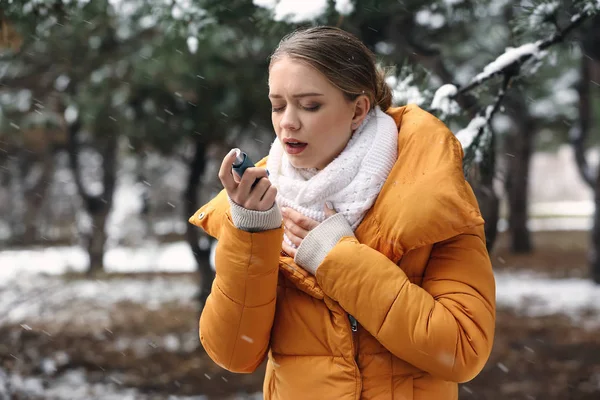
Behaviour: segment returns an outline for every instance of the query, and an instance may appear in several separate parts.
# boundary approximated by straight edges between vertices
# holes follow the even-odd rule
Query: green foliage
[[[163,1],[136,1],[110,2],[106,0],[45,2],[30,1],[23,6],[12,3],[3,13],[14,23],[25,40],[22,50],[11,59],[9,66],[15,73],[3,88],[14,97],[22,89],[28,89],[44,104],[51,102],[55,113],[62,117],[62,110],[69,106],[76,108],[87,129],[97,135],[105,135],[105,118],[109,118],[113,133],[130,137],[134,148],[149,147],[170,153],[192,137],[201,136],[205,142],[225,141],[230,133],[250,126],[267,128],[269,124],[267,89],[268,58],[284,28],[265,23],[265,10],[255,7],[251,0],[226,3],[213,0],[178,2],[169,5]],[[5,114],[10,114],[13,122],[36,111],[33,105],[26,110],[11,108],[9,100],[3,107]]]
[[[509,1],[472,0],[423,2],[418,0],[355,0],[352,14],[340,16],[331,0],[325,14],[314,20],[300,23],[274,22],[270,11],[254,5],[252,0],[176,0],[172,2],[131,0],[111,1],[58,0],[50,2],[30,0],[25,2],[10,1],[3,9],[4,16],[15,25],[24,38],[23,50],[9,61],[2,91],[13,95],[2,106],[4,126],[21,125],[26,120],[38,123],[41,110],[52,121],[62,118],[66,106],[75,106],[89,131],[105,131],[103,119],[108,118],[115,133],[129,137],[134,148],[152,148],[171,153],[192,138],[202,137],[206,142],[227,141],[232,133],[254,129],[270,131],[267,85],[269,56],[281,37],[300,26],[322,24],[337,25],[359,36],[397,79],[400,103],[410,98],[407,91],[419,89],[422,95],[422,107],[427,108],[436,89],[444,83],[464,85],[507,48],[542,39],[565,25],[574,14],[583,10],[595,11],[594,2],[578,0],[570,4],[548,0],[537,0],[517,5]],[[568,125],[562,122],[575,119],[576,104],[572,101],[573,71],[579,57],[578,46],[566,42],[550,50],[541,64],[513,82],[511,88],[528,97],[531,111],[542,127],[552,126],[558,138],[565,138]],[[467,125],[475,111],[493,103],[503,79],[498,78],[470,92],[469,105],[462,114],[446,117],[446,122],[456,130]],[[30,91],[33,99],[27,111],[14,100],[23,88]]]

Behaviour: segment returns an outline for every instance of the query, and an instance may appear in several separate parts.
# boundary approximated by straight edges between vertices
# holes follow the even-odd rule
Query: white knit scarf
[[[338,213],[342,213],[355,231],[375,201],[397,158],[398,129],[392,117],[385,113],[377,106],[366,117],[354,133],[343,151],[322,170],[312,169],[302,169],[293,167],[279,140],[275,139],[270,149],[267,165],[271,182],[278,189],[277,202],[280,207],[289,207],[304,215],[320,222],[325,221],[324,205],[326,201],[330,201]],[[286,236],[285,241],[292,244]]]

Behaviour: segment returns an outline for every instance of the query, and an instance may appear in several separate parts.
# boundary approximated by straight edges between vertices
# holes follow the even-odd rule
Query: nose
[[[285,130],[294,131],[298,130],[300,127],[300,122],[297,116],[292,107],[286,107],[283,115],[280,121],[280,128]]]

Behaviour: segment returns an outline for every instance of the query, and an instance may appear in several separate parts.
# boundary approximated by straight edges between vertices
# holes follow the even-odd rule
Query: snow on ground
[[[167,303],[193,304],[198,288],[198,283],[192,278],[184,276],[165,277],[159,276],[148,279],[140,279],[133,277],[103,280],[73,279],[44,275],[45,268],[34,269],[30,267],[27,275],[17,277],[15,272],[9,274],[4,271],[0,278],[0,323],[26,323],[31,320],[61,323],[72,322],[75,316],[80,323],[95,322],[110,324],[110,306],[123,301],[145,305],[151,309],[155,309]],[[582,279],[549,279],[545,277],[524,273],[512,273],[496,272],[498,305],[519,308],[532,315],[546,315],[556,313],[563,313],[576,317],[587,310],[600,310],[600,286],[595,286],[591,281]],[[180,266],[180,270],[186,270],[185,264],[175,263]],[[52,273],[58,273],[59,269],[54,267]],[[30,262],[37,262],[34,257]],[[171,271],[178,270],[173,267]]]
[[[110,273],[155,272],[194,272],[196,268],[195,260],[188,244],[183,241],[167,244],[161,244],[149,242],[137,247],[126,247],[122,246],[109,248],[105,255],[105,270]],[[10,250],[0,251],[0,282],[24,273],[41,273],[51,275],[59,275],[68,272],[84,272],[87,265],[87,255],[84,249],[78,246],[63,246],[61,247],[33,248],[25,250]],[[594,209],[594,202],[589,199],[563,201],[541,202],[532,203],[529,207],[529,213],[531,217],[528,223],[531,231],[578,230],[587,230],[591,229]],[[505,220],[500,220],[499,230],[504,232],[507,224]],[[213,261],[216,242],[213,242]]]
[[[145,395],[134,389],[121,387],[121,383],[117,376],[109,377],[110,383],[99,383],[89,382],[85,370],[70,370],[60,376],[49,379],[43,379],[39,377],[25,377],[15,374],[8,374],[0,368],[0,399],[6,399],[18,395],[18,398],[54,400],[89,400],[93,399],[102,400],[151,400],[156,399],[157,395]],[[177,396],[171,395],[163,399],[174,400],[208,400],[207,396]],[[262,399],[262,394],[232,396],[230,400],[257,400]]]
[[[596,285],[590,280],[578,278],[558,279],[551,279],[541,276],[525,272],[519,273],[512,273],[496,272],[497,302],[499,306],[505,306],[517,309],[527,315],[534,316],[545,316],[555,314],[565,314],[573,318],[574,322],[586,324],[592,327],[600,325],[600,285]],[[584,315],[590,311],[596,311],[594,319],[589,319]]]
[[[8,323],[39,323],[50,322],[58,324],[86,324],[93,323],[101,327],[110,325],[110,314],[111,306],[120,302],[127,302],[144,305],[151,309],[156,309],[167,303],[194,304],[198,289],[198,282],[187,277],[155,277],[151,279],[139,279],[129,278],[102,280],[68,279],[31,274],[24,277],[0,282],[0,325]]]
[[[38,377],[25,377],[15,374],[8,375],[0,369],[0,396],[7,396],[1,398],[10,398],[15,395],[23,396],[33,399],[76,399],[93,398],[107,400],[113,400],[143,399],[135,389],[122,389],[118,387],[118,381],[115,377],[116,382],[107,384],[103,383],[91,383],[87,381],[85,371],[81,370],[72,370],[56,378],[45,380]],[[199,400],[206,397],[196,397]]]
[[[163,245],[155,244],[149,244],[135,248],[118,247],[108,250],[105,255],[105,270],[110,273],[119,272],[192,272],[196,270],[196,263],[188,244],[184,241]],[[76,246],[63,246],[59,247],[35,248],[24,250],[12,250],[0,251],[0,282],[14,277],[18,274],[27,273],[42,273],[52,275],[59,275],[68,272],[83,272],[87,267],[87,254],[83,248]]]

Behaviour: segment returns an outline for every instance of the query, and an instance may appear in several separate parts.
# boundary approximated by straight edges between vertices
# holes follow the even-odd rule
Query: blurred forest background
[[[486,233],[498,284],[498,323],[496,343],[490,361],[478,379],[460,386],[462,399],[599,399],[600,391],[600,217],[600,176],[597,172],[600,105],[600,1],[470,0],[219,0],[0,0],[0,399],[261,399],[262,371],[246,376],[229,374],[210,361],[197,339],[197,318],[212,281],[211,253],[216,244],[186,220],[220,190],[216,169],[229,148],[242,147],[255,161],[266,155],[274,138],[267,95],[268,58],[282,37],[299,26],[322,24],[338,26],[360,37],[388,70],[396,105],[415,103],[446,121],[465,148],[465,174],[475,190],[486,221]]]

